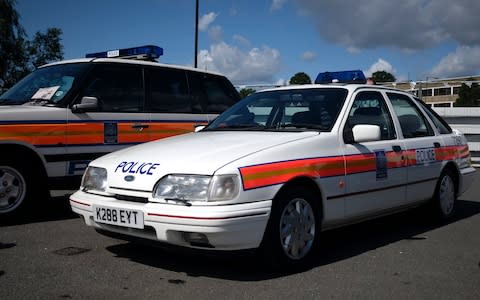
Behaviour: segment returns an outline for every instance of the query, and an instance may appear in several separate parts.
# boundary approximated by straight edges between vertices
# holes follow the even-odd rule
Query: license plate
[[[93,206],[94,212],[94,220],[95,222],[108,224],[121,226],[135,228],[144,229],[144,216],[142,211],[128,209],[99,206]]]

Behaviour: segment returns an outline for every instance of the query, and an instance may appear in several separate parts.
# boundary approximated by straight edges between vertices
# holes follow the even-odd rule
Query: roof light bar
[[[316,84],[335,83],[365,83],[366,79],[363,71],[359,70],[352,70],[348,71],[326,72],[319,73],[315,81]]]
[[[124,58],[135,59],[154,60],[160,57],[163,53],[163,48],[157,46],[149,45],[144,46],[129,48],[113,50],[106,51],[102,52],[92,53],[86,54],[85,58]]]

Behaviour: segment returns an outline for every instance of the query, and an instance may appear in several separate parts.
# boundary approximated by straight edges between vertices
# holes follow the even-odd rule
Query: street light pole
[[[195,30],[195,45],[194,62],[194,68],[197,68],[197,62],[198,44],[198,30],[199,4],[199,0],[196,0],[196,13]]]

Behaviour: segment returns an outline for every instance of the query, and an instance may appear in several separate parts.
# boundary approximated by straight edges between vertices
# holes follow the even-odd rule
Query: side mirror
[[[207,126],[205,125],[199,124],[195,124],[197,125],[194,125],[194,132],[198,132],[202,130]]]
[[[376,125],[358,124],[360,125],[355,125],[352,130],[354,142],[358,143],[365,142],[373,141],[377,141],[381,140],[381,134],[380,127]]]
[[[79,104],[76,104],[72,106],[72,112],[77,113],[81,113],[89,111],[93,111],[98,109],[98,99],[95,97],[90,97],[84,96],[81,100]]]

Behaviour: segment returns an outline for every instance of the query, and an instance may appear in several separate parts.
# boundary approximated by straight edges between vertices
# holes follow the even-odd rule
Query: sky
[[[199,0],[199,19],[198,68],[224,73],[235,85],[270,84],[285,84],[296,72],[305,72],[314,80],[318,72],[360,69],[368,76],[377,71],[391,72],[400,81],[422,81],[432,79],[476,75],[480,75],[480,0],[290,0]],[[154,44],[164,48],[164,55],[159,59],[162,63],[193,66],[195,51],[195,0],[75,0],[17,0],[16,8],[20,16],[20,21],[30,39],[38,31],[45,32],[47,28],[56,27],[63,31],[62,38],[65,60],[83,57],[87,53]]]

